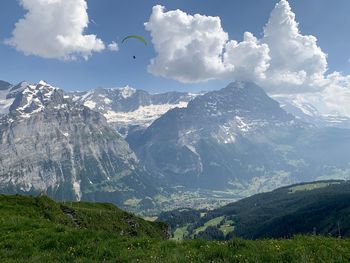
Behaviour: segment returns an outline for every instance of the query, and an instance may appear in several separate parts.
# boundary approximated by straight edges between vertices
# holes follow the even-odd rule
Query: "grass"
[[[212,219],[208,221],[202,226],[196,229],[195,228],[194,235],[195,235],[199,233],[200,232],[205,231],[206,228],[210,226],[217,226],[224,218],[224,216],[219,216],[221,217],[217,217]]]
[[[120,210],[109,204],[97,204],[81,203],[63,204],[76,212],[75,216],[81,221],[81,227],[78,228],[72,219],[61,211],[61,203],[56,203],[45,197],[34,198],[18,196],[6,196],[0,195],[0,256],[1,262],[100,262],[165,262],[169,263],[182,262],[294,262],[302,263],[317,262],[350,262],[350,240],[312,236],[297,236],[290,240],[260,240],[252,241],[237,239],[222,242],[198,240],[188,240],[180,242],[164,240],[163,235],[164,226],[160,224],[144,221]],[[127,234],[130,218],[136,222],[135,233]],[[121,230],[125,231],[123,235],[119,234]],[[128,219],[124,219],[126,214]]]
[[[300,191],[308,191],[317,189],[322,188],[328,187],[328,186],[333,184],[337,184],[337,182],[316,182],[318,183],[313,183],[305,184],[294,186],[289,188],[290,192],[290,193],[294,193]]]
[[[112,204],[104,203],[89,203],[83,202],[69,203],[57,203],[45,196],[39,197],[12,196],[0,195],[0,233],[12,234],[21,231],[31,231],[34,229],[46,229],[49,231],[56,228],[68,230],[75,230],[77,226],[73,219],[62,211],[62,206],[74,211],[75,219],[80,223],[79,230],[98,231],[105,232],[115,236],[142,237],[164,238],[164,232],[165,224],[158,222],[149,222],[135,216],[119,209]]]
[[[175,240],[180,241],[184,239],[188,234],[188,233],[187,229],[188,225],[185,226],[177,228],[174,232],[174,235],[172,239]]]
[[[234,229],[234,224],[233,220],[225,220],[223,224],[220,226],[219,230],[222,231],[225,236],[229,233],[233,231]]]
[[[98,232],[56,229],[56,231],[50,232],[39,230],[19,233],[8,236],[0,241],[0,255],[3,262],[100,262],[104,261],[111,262],[225,262],[305,262],[350,262],[350,241],[316,237],[297,237],[292,240],[269,240],[247,241],[238,239],[224,242],[211,242],[200,240],[178,242],[172,241],[163,241],[155,239],[130,239],[113,237],[107,233]]]

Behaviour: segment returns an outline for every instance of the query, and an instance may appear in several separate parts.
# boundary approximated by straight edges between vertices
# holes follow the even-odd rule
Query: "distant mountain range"
[[[195,94],[178,92],[170,92],[158,94],[151,94],[142,90],[137,90],[127,86],[128,87],[106,89],[100,88],[92,91],[84,92],[73,92],[68,95],[75,101],[79,102],[93,110],[102,113],[109,123],[113,125],[122,135],[127,135],[129,129],[143,129],[149,126],[154,121],[169,110],[177,107],[182,108],[187,106],[188,102],[199,94]]]
[[[295,97],[291,96],[274,96],[273,98],[279,102],[284,110],[294,115],[296,118],[305,122],[312,123],[319,127],[334,127],[350,129],[350,118],[346,116],[336,115],[338,114],[332,114],[324,115],[319,112],[313,105]]]
[[[88,92],[65,92],[43,81],[33,85],[23,82],[17,85],[0,82],[0,192],[13,193],[47,193],[57,199],[93,200],[113,202],[127,209],[148,214],[179,207],[216,207],[259,192],[271,190],[284,185],[319,179],[350,179],[350,129],[329,127],[328,122],[316,123],[287,112],[285,106],[272,99],[257,85],[247,82],[235,82],[220,90],[198,94],[172,92],[160,94],[150,94],[145,91],[130,88],[98,89]]]

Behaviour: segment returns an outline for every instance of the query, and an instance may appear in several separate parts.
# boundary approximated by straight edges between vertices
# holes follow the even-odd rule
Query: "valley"
[[[331,179],[349,179],[350,159],[346,153],[349,146],[350,130],[329,126],[319,126],[296,117],[284,110],[279,103],[268,96],[259,86],[249,82],[235,82],[220,90],[195,94],[175,92],[160,94],[150,94],[144,91],[130,88],[100,89],[88,92],[66,92],[43,81],[33,85],[24,82],[14,85],[2,82],[0,133],[1,142],[0,164],[0,189],[5,193],[37,194],[44,193],[58,200],[78,200],[111,202],[123,208],[141,215],[154,217],[162,211],[186,207],[201,209],[213,209],[254,194],[269,191],[285,185],[307,181]],[[133,115],[147,108],[155,110],[146,116],[138,114],[136,120]],[[115,117],[122,115],[127,118],[108,119],[112,111]]]
[[[349,181],[320,181],[287,186],[270,192],[254,195],[212,210],[201,210],[181,209],[160,213],[158,220],[167,223],[172,227],[173,239],[178,240],[200,238],[211,240],[229,240],[233,238],[255,239],[270,238],[283,238],[287,239],[299,234],[344,237],[350,237],[350,186]]]

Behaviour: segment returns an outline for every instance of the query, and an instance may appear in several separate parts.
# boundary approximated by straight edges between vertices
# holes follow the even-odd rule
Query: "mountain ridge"
[[[146,128],[156,119],[169,110],[178,107],[182,108],[187,106],[188,102],[198,95],[194,94],[182,92],[171,92],[151,94],[143,90],[137,90],[128,86],[121,88],[100,88],[86,92],[75,92],[68,94],[76,101],[78,101],[91,109],[99,112],[105,116],[108,122],[112,125],[122,134],[126,136],[129,129],[135,129],[135,127],[142,129]]]
[[[176,103],[188,98],[187,107],[170,109],[155,120],[150,121],[146,126],[136,124],[132,127],[127,126],[124,134],[104,117],[103,110],[93,110],[83,104],[93,100],[89,93],[71,95],[42,81],[34,85],[21,84],[9,87],[1,95],[13,94],[8,111],[0,120],[1,149],[0,160],[2,167],[0,179],[3,191],[11,193],[30,193],[43,191],[58,199],[81,199],[93,201],[109,201],[136,212],[155,214],[164,209],[176,208],[185,204],[191,207],[213,208],[259,192],[268,191],[281,186],[308,180],[330,179],[334,178],[348,179],[349,159],[345,153],[349,146],[350,130],[334,128],[321,128],[303,121],[286,112],[257,85],[247,82],[235,82],[222,89],[195,96],[176,93],[156,94],[159,103]],[[151,99],[137,100],[149,96],[139,90],[127,89],[100,89],[93,95],[103,103],[113,99],[105,96],[109,92],[118,99],[114,103],[121,109],[131,99],[134,103],[128,110],[150,106]],[[32,189],[31,179],[37,186]],[[143,103],[149,106],[139,106]]]
[[[259,87],[252,83],[244,82],[235,82],[220,90],[209,92],[192,100],[186,108],[176,109],[171,110],[155,121],[146,130],[128,136],[127,140],[147,170],[156,176],[158,181],[184,196],[178,198],[187,204],[188,200],[192,200],[190,207],[201,207],[205,198],[207,203],[230,202],[255,193],[272,190],[276,187],[309,180],[348,178],[349,159],[345,153],[349,143],[350,130],[331,128],[321,128],[297,119],[285,111]]]
[[[65,96],[63,90],[51,86],[44,82],[40,82],[36,85],[29,85],[17,93],[7,115],[3,116],[0,120],[0,161],[1,165],[0,174],[0,181],[1,191],[7,193],[35,193],[46,192],[57,199],[86,200],[112,200],[120,205],[124,205],[124,201],[131,197],[143,198],[155,191],[155,187],[143,176],[148,173],[139,165],[139,161],[124,139],[111,127],[107,123],[105,119],[100,113],[93,111],[81,104],[75,102]]]

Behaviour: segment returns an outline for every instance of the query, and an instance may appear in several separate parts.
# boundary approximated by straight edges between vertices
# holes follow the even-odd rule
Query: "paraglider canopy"
[[[142,36],[134,35],[128,35],[130,36],[126,36],[122,41],[123,44],[126,40],[133,38],[134,39],[136,39],[142,42],[147,46],[147,42]]]

